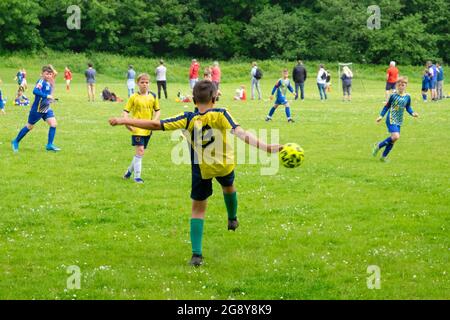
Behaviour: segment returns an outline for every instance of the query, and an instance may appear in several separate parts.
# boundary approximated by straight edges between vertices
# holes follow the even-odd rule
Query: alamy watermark
[[[71,275],[67,278],[66,285],[67,289],[70,290],[77,289],[81,289],[81,271],[79,267],[75,265],[72,265],[67,267],[66,272]]]
[[[66,25],[69,30],[80,30],[81,28],[81,10],[79,6],[75,5],[72,5],[67,8],[67,14],[70,14],[66,21]]]
[[[381,289],[381,271],[378,265],[369,265],[367,268],[367,273],[371,275],[367,278],[367,288],[370,289]]]
[[[367,20],[367,28],[371,30],[376,29],[380,29],[381,27],[381,11],[379,6],[377,5],[372,5],[367,8],[367,13],[371,15],[369,17]]]
[[[215,167],[226,166],[236,164],[257,164],[261,166],[260,171],[261,175],[276,175],[279,169],[279,162],[278,153],[269,153],[265,151],[249,145],[230,132],[221,130],[204,127],[197,127],[192,132],[177,130],[172,133],[171,140],[179,142],[172,148],[171,157],[173,164],[191,164],[191,156],[193,157],[192,162],[196,164]],[[272,144],[279,144],[279,129],[270,129],[270,136],[267,129],[260,129],[257,133],[256,130],[247,130],[247,132],[262,141]],[[191,148],[196,152],[191,155]]]

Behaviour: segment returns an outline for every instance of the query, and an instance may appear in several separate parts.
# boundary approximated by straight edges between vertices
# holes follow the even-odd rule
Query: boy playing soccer
[[[54,99],[52,95],[55,72],[53,67],[50,65],[42,67],[41,79],[38,80],[33,91],[35,98],[29,114],[27,125],[23,127],[15,139],[11,142],[13,151],[18,153],[19,147],[19,143],[30,130],[32,130],[35,124],[42,119],[47,122],[49,126],[48,141],[46,148],[47,151],[60,151],[60,148],[56,147],[53,143],[56,131],[57,122],[52,109],[49,104],[53,103]]]
[[[159,120],[160,114],[159,102],[156,96],[156,94],[149,91],[149,86],[150,78],[148,74],[144,73],[138,76],[137,81],[139,92],[132,94],[129,99],[123,112],[123,118],[128,119],[130,112],[133,119],[154,120]],[[131,163],[123,177],[125,179],[129,179],[134,171],[134,181],[137,183],[141,183],[145,182],[141,179],[142,159],[144,155],[144,150],[146,149],[152,133],[150,130],[128,125],[126,126],[132,133],[132,146],[135,146],[135,155]]]
[[[273,96],[276,90],[277,95],[276,100],[274,106],[270,110],[265,120],[270,122],[274,113],[280,104],[285,106],[286,117],[290,123],[295,121],[291,118],[290,107],[286,97],[287,89],[295,96],[296,96],[288,78],[289,76],[289,71],[285,68],[282,73],[282,78],[278,80],[273,89],[269,100],[273,100]]]
[[[0,90],[0,112],[3,114],[5,114],[4,102],[1,89]]]
[[[386,163],[388,154],[392,149],[395,143],[400,137],[400,130],[403,120],[403,114],[405,109],[412,117],[418,117],[419,115],[411,109],[411,97],[405,92],[408,82],[408,77],[399,77],[397,84],[397,92],[391,95],[387,103],[382,110],[379,117],[375,120],[379,123],[387,112],[386,123],[387,128],[391,135],[387,138],[379,143],[376,143],[373,148],[373,156],[375,157],[380,149],[385,148],[385,149],[380,160]]]
[[[283,146],[276,144],[267,144],[258,140],[257,138],[240,127],[235,121],[227,110],[222,108],[214,108],[217,94],[217,88],[211,81],[203,80],[196,84],[193,90],[193,98],[198,110],[197,112],[189,112],[170,118],[159,121],[153,120],[142,120],[122,118],[114,118],[109,120],[111,125],[129,125],[151,130],[168,130],[185,129],[190,135],[190,142],[192,170],[192,187],[191,191],[192,205],[192,217],[190,223],[190,230],[192,249],[191,265],[196,266],[201,265],[203,260],[202,251],[202,241],[204,220],[208,197],[212,195],[212,178],[215,178],[221,184],[228,215],[228,230],[234,230],[238,227],[237,212],[237,200],[236,189],[234,185],[234,153],[229,151],[234,141],[228,141],[226,133],[230,132],[249,144],[271,153],[278,152]],[[206,160],[207,155],[212,157]]]

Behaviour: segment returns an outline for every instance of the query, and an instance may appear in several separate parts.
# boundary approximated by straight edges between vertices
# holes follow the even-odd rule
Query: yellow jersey
[[[227,175],[233,171],[235,166],[234,157],[234,141],[231,135],[231,130],[239,126],[227,110],[223,108],[210,109],[203,113],[195,112],[185,112],[174,117],[161,120],[161,124],[162,130],[171,130],[182,129],[186,130],[190,133],[188,141],[191,148],[191,163],[199,165],[202,179],[210,179],[216,177],[222,177]]]
[[[135,93],[131,95],[123,111],[130,113],[132,119],[137,119],[152,120],[153,116],[153,113],[160,110],[159,101],[154,93],[148,91],[148,95],[143,95],[139,93]],[[143,129],[134,127],[134,132],[132,132],[132,135],[143,136],[148,136],[151,134],[151,130]]]

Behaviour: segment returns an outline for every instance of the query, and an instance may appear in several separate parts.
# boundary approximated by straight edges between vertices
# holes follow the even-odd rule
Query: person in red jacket
[[[395,61],[391,61],[390,64],[389,68],[387,69],[386,80],[386,92],[385,97],[386,103],[387,103],[391,94],[391,93],[395,92],[397,80],[398,80],[399,71],[396,65]]]
[[[64,78],[66,82],[66,90],[69,91],[70,89],[70,83],[72,79],[72,74],[70,69],[66,65],[64,73]]]
[[[200,66],[196,59],[193,59],[189,70],[189,78],[190,88],[193,89],[195,85],[198,81],[199,75],[199,70]]]

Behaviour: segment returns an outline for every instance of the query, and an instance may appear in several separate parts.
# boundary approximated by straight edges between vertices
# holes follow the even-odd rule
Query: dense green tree
[[[0,1],[0,50],[33,50],[43,45],[43,42],[39,34],[38,29],[40,22],[39,18],[41,11],[38,4],[32,1],[14,0],[8,0],[4,1]]]
[[[431,3],[425,0],[378,0],[377,4],[381,11],[381,29],[371,29],[367,28],[368,6],[374,3],[370,0],[226,0],[51,0],[1,0],[0,5],[0,51],[33,50],[47,48],[80,52],[112,52],[130,55],[159,57],[168,56],[189,56],[202,58],[223,59],[238,57],[293,59],[297,57],[326,61],[347,61],[381,63],[394,59],[404,64],[409,63],[419,64],[428,59],[449,61],[450,49],[449,25],[450,3],[446,0],[436,0]],[[70,30],[66,24],[70,14],[66,9],[72,5],[78,5],[81,11],[81,29]]]

